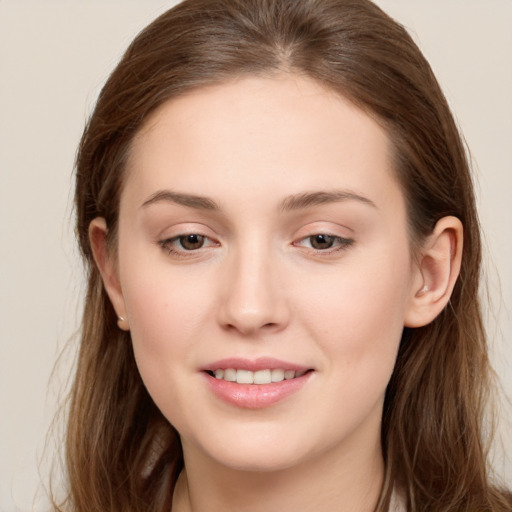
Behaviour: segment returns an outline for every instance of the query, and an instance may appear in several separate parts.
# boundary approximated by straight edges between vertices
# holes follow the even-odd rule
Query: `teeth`
[[[252,371],[242,370],[237,370],[236,373],[236,382],[240,384],[253,384],[254,382],[254,374]]]
[[[213,372],[216,379],[222,379],[229,382],[236,382],[240,384],[268,384],[296,378],[300,377],[306,373],[305,371],[299,371],[279,369],[266,369],[253,372],[248,370],[228,368],[226,369],[218,369]]]
[[[294,378],[295,376],[295,371],[291,370],[286,370],[284,373],[284,379],[289,380]]]
[[[281,369],[273,369],[271,372],[271,378],[272,382],[279,382],[285,379],[284,378],[285,371]]]
[[[253,379],[254,384],[268,384],[272,382],[271,377],[271,370],[262,370],[254,372],[254,381]]]
[[[225,369],[224,372],[224,380],[231,382],[235,382],[236,381],[237,371],[234,369]]]

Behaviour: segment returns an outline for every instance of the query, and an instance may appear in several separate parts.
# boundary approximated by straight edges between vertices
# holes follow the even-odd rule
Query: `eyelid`
[[[306,238],[318,234],[323,234],[331,236],[349,239],[355,234],[354,229],[346,225],[330,219],[326,219],[322,220],[301,223],[300,227],[296,229],[293,238],[296,240]]]

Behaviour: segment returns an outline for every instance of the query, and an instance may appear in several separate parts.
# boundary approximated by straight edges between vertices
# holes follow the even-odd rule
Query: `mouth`
[[[315,372],[314,368],[269,357],[262,357],[255,359],[248,359],[235,357],[216,361],[200,368],[208,386],[215,396],[231,406],[246,409],[263,409],[287,400],[307,386]]]
[[[291,380],[299,378],[308,373],[313,371],[312,369],[302,370],[297,370],[280,368],[264,369],[253,371],[245,369],[229,368],[219,368],[214,370],[206,370],[207,374],[216,379],[241,384],[248,384],[263,385],[281,382],[285,380]]]

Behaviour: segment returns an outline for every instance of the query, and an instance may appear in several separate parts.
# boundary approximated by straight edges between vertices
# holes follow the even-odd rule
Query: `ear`
[[[89,238],[94,258],[101,275],[105,289],[114,308],[118,317],[118,325],[120,329],[129,330],[129,325],[123,296],[118,275],[117,263],[114,257],[107,247],[107,237],[108,229],[105,219],[101,217],[97,217],[90,222],[89,229]]]
[[[406,327],[422,327],[433,321],[441,312],[448,303],[460,271],[463,241],[463,225],[457,217],[447,216],[438,221],[433,232],[426,240],[420,252],[411,290],[411,297],[404,322]]]

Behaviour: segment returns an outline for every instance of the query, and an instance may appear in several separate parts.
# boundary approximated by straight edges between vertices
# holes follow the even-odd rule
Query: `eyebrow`
[[[219,205],[211,199],[207,197],[183,193],[180,193],[169,190],[161,190],[150,196],[142,205],[143,208],[156,203],[163,202],[169,202],[191,208],[203,210],[220,211]]]
[[[281,207],[283,211],[289,211],[308,208],[325,204],[348,201],[356,201],[372,207],[377,208],[376,204],[371,200],[352,191],[340,190],[336,190],[332,191],[305,192],[287,197],[283,202]]]
[[[281,211],[291,211],[303,209],[330,203],[349,201],[356,201],[375,208],[378,208],[373,201],[352,191],[338,190],[332,191],[319,191],[305,192],[289,196],[285,198],[281,205]],[[144,208],[153,204],[163,202],[168,202],[195,209],[219,212],[221,208],[213,199],[203,196],[177,192],[169,190],[161,190],[151,195],[140,207]]]

